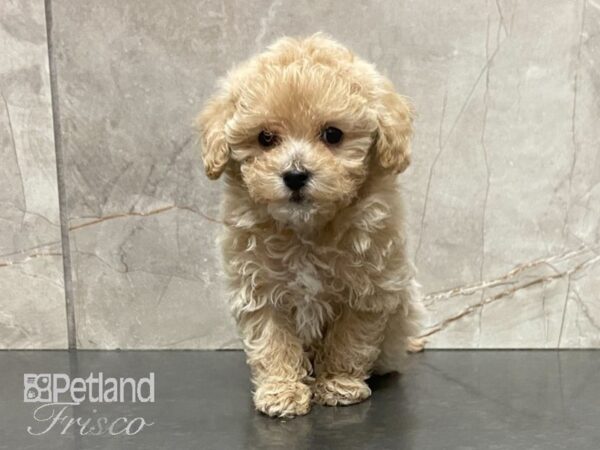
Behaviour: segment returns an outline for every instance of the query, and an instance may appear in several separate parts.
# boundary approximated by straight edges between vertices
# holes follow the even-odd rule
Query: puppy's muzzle
[[[305,171],[288,171],[282,174],[284,183],[291,191],[296,192],[301,190],[307,183],[310,177],[310,173]]]

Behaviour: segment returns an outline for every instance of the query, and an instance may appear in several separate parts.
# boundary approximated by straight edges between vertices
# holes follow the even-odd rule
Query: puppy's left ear
[[[404,171],[410,163],[410,142],[412,135],[413,112],[408,100],[396,93],[391,82],[385,79],[380,94],[377,115],[377,132],[375,146],[375,153],[380,164],[383,168],[399,173]]]

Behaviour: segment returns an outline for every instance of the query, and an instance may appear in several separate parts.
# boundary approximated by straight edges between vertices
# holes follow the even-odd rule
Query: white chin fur
[[[313,202],[304,200],[301,204],[290,201],[284,201],[268,204],[268,212],[275,220],[283,225],[289,226],[295,229],[313,229],[329,217],[332,217],[334,213],[331,208],[316,204]]]

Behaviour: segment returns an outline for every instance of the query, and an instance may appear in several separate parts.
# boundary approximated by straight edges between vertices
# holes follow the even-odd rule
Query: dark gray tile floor
[[[334,408],[315,407],[310,415],[292,420],[270,419],[254,412],[250,400],[250,387],[243,354],[238,352],[0,352],[0,449],[217,449],[222,450],[279,448],[298,449],[542,449],[600,449],[600,351],[430,351],[414,356],[407,374],[376,378],[370,381],[374,392],[371,400],[355,406]],[[86,403],[66,407],[60,422],[47,407],[34,418],[35,409],[44,404],[24,402],[24,373],[62,373],[85,378],[91,373],[110,377],[142,377],[155,372],[155,403]],[[133,436],[81,436],[76,424],[62,432],[71,417],[80,418],[80,426],[90,417],[93,424],[105,416],[107,424],[121,417],[141,417],[153,424]],[[49,430],[40,436],[32,436],[28,430],[34,433]],[[112,430],[120,430],[123,422]]]

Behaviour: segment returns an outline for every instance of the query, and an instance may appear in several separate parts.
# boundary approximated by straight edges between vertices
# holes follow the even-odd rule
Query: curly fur
[[[407,101],[395,92],[391,83],[371,66],[334,41],[320,34],[304,39],[285,38],[229,73],[199,117],[203,160],[207,176],[214,179],[226,173],[226,188],[222,207],[225,232],[221,240],[225,270],[231,290],[231,307],[242,337],[255,386],[254,399],[257,409],[271,416],[292,416],[308,413],[312,401],[327,405],[347,405],[367,399],[371,393],[365,381],[371,373],[401,370],[404,353],[418,345],[409,338],[416,333],[419,306],[414,270],[406,256],[402,206],[395,177],[409,165],[412,113]],[[282,173],[293,168],[312,172],[301,202],[294,202],[282,180]],[[334,126],[344,131],[343,142],[334,146],[323,143],[318,137],[325,126]],[[263,129],[280,136],[276,146],[268,149],[261,148],[256,137]]]

